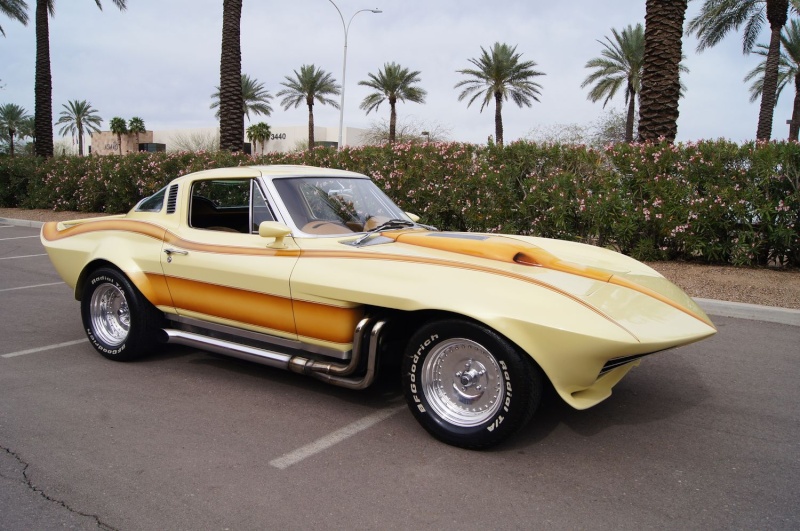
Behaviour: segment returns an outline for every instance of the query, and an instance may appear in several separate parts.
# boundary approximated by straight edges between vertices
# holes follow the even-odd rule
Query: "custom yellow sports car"
[[[300,166],[261,166],[210,170],[179,177],[125,214],[43,225],[40,237],[56,269],[80,301],[84,327],[93,347],[110,360],[131,360],[153,352],[163,343],[181,344],[289,370],[352,389],[369,387],[383,361],[402,358],[402,380],[409,408],[424,428],[443,442],[469,448],[484,448],[500,442],[528,422],[537,407],[546,378],[566,402],[577,409],[592,407],[609,396],[614,385],[646,355],[699,340],[715,333],[715,326],[690,297],[647,266],[613,251],[573,242],[511,235],[439,232],[398,208],[368,177],[353,172]]]

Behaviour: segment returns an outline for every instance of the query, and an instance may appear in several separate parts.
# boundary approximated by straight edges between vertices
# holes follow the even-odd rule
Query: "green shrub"
[[[753,142],[740,145],[723,140],[681,144],[615,144],[599,150],[584,146],[515,142],[503,147],[456,143],[396,144],[342,149],[319,147],[309,152],[271,153],[256,157],[226,152],[143,153],[102,157],[64,157],[47,160],[22,157],[0,159],[0,205],[113,213],[123,212],[180,175],[210,168],[258,164],[300,164],[346,169],[368,175],[405,210],[421,216],[423,222],[447,230],[514,233],[574,240],[612,247],[642,260],[677,259],[740,265],[769,265],[800,266],[800,144],[793,142]]]
[[[0,157],[0,207],[18,207],[23,206],[28,194],[27,190],[29,180],[36,174],[38,166],[37,160],[31,157]]]

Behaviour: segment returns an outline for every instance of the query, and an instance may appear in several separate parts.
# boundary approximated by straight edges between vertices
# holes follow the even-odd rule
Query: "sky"
[[[467,61],[499,41],[516,47],[523,60],[531,60],[544,75],[535,79],[542,85],[540,101],[522,108],[505,101],[503,116],[506,143],[559,129],[565,124],[592,125],[610,110],[625,111],[622,92],[606,106],[589,101],[581,84],[590,72],[584,65],[603,51],[599,41],[628,25],[644,24],[645,0],[581,0],[573,1],[509,0],[494,2],[471,0],[335,0],[349,26],[344,111],[344,126],[365,128],[389,117],[388,102],[368,115],[358,106],[371,89],[357,85],[391,61],[420,72],[420,86],[428,92],[425,104],[398,103],[398,119],[449,132],[448,140],[484,143],[494,132],[494,105],[480,112],[480,101],[468,106],[453,86],[465,77],[456,71],[473,66]],[[103,130],[112,116],[143,118],[148,130],[212,127],[217,124],[209,104],[219,82],[222,0],[128,0],[128,9],[121,13],[110,0],[103,0],[102,12],[92,0],[56,0],[56,15],[50,22],[50,37],[54,122],[68,100],[87,100],[104,120]],[[244,0],[241,34],[243,72],[261,81],[273,96],[282,88],[280,82],[307,63],[322,67],[341,84],[344,41],[343,22],[330,0],[292,0],[283,2]],[[762,57],[742,54],[741,33],[731,33],[717,46],[698,54],[694,37],[684,37],[686,95],[679,104],[678,141],[725,138],[739,142],[755,138],[759,107],[749,101],[749,87],[742,80]],[[15,103],[34,113],[35,17],[32,6],[28,27],[6,18],[0,22],[7,36],[0,38],[0,104]],[[275,97],[271,117],[253,116],[251,122],[265,121],[274,127],[307,124],[307,108],[284,110]],[[794,94],[791,85],[782,94],[774,115],[773,139],[786,139]],[[330,106],[314,105],[315,124],[337,128],[340,111]],[[690,1],[687,21],[697,14],[702,0]],[[766,29],[758,42],[769,42]],[[356,11],[378,8],[381,14]]]

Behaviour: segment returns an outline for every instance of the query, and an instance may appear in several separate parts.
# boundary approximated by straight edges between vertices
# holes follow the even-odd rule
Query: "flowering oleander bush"
[[[677,259],[740,265],[776,265],[800,266],[800,144],[793,142],[752,142],[741,145],[721,140],[681,144],[618,144],[599,149],[582,146],[515,142],[503,147],[453,143],[401,144],[337,149],[320,147],[309,152],[273,153],[255,157],[224,152],[143,153],[101,157],[64,157],[41,161],[27,157],[0,158],[0,206],[122,213],[178,176],[203,169],[254,164],[302,164],[346,169],[370,175],[404,210],[421,215],[422,222],[450,230],[515,233],[575,240],[614,248],[640,259]]]

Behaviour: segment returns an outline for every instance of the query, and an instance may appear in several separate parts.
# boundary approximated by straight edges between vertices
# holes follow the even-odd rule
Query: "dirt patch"
[[[653,262],[648,264],[693,297],[739,302],[796,309],[800,309],[800,270],[785,270],[702,265],[682,262]]]

